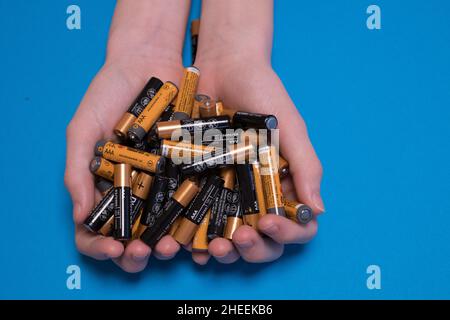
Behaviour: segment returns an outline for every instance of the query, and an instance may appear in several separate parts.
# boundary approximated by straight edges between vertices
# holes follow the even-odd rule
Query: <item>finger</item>
[[[209,253],[199,252],[192,252],[192,258],[194,262],[200,265],[206,265],[210,258],[210,257]]]
[[[220,263],[229,264],[236,262],[240,257],[238,252],[231,241],[223,238],[216,238],[210,242],[208,250],[211,255]]]
[[[127,246],[125,250],[123,255],[113,260],[117,265],[125,271],[131,273],[135,273],[144,270],[147,264],[151,251],[151,249],[140,240],[132,240]]]
[[[96,141],[101,138],[101,132],[93,130],[89,126],[89,120],[83,126],[79,125],[78,120],[73,120],[67,129],[67,153],[66,160],[65,183],[72,199],[73,205],[73,217],[76,224],[81,224],[87,216],[94,205],[94,186],[93,177],[89,170],[89,164],[93,156],[93,147]]]
[[[316,219],[311,221],[305,225],[302,225],[286,218],[278,216],[271,214],[267,214],[259,220],[258,225],[259,230],[270,237],[277,242],[281,244],[288,244],[295,243],[299,244],[308,242],[316,235],[318,226]]]
[[[76,232],[75,239],[77,248],[80,253],[98,260],[104,260],[121,256],[124,250],[123,245],[119,242],[110,237],[104,237],[100,235],[97,235],[88,231],[82,226],[76,226]]]
[[[277,259],[283,254],[284,246],[268,238],[262,238],[253,228],[244,225],[238,228],[233,235],[233,242],[239,253],[245,261],[259,263],[272,261]]]
[[[177,241],[175,241],[173,237],[169,235],[166,235],[157,243],[154,249],[154,253],[153,253],[156,258],[160,260],[167,260],[173,258],[177,253],[180,249],[180,246]]]

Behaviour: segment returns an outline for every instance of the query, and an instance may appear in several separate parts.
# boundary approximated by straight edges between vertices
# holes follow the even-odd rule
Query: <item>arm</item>
[[[163,80],[180,79],[182,72],[182,50],[186,22],[190,5],[190,1],[170,0],[120,0],[117,4],[111,26],[105,63],[92,82],[73,118],[67,128],[67,149],[65,182],[73,200],[73,215],[76,227],[75,239],[78,250],[83,254],[102,260],[110,258],[127,272],[136,272],[145,268],[151,250],[139,240],[135,240],[125,248],[120,242],[108,237],[104,237],[90,233],[81,225],[100,196],[95,191],[92,175],[89,171],[89,163],[93,156],[93,149],[97,140],[112,136],[113,127],[148,80],[153,75]],[[165,237],[156,246],[154,254],[158,257],[164,259],[173,257],[179,249],[178,244],[170,237]]]
[[[279,121],[281,152],[290,164],[291,177],[283,180],[283,195],[311,206],[316,214],[323,212],[324,208],[320,193],[320,185],[322,169],[308,136],[305,124],[279,78],[271,67],[271,59],[273,24],[273,0],[233,0],[223,1],[203,0],[198,52],[196,62],[202,73],[199,86],[199,92],[207,94],[215,98],[220,97],[226,105],[236,109],[276,115]],[[240,227],[233,236],[233,243],[221,238],[213,240],[210,244],[209,251],[219,262],[229,263],[237,260],[240,255],[249,262],[263,262],[277,259],[283,252],[283,245],[290,243],[304,243],[312,239],[318,230],[316,219],[305,226],[297,224],[285,218],[273,215],[267,215],[259,220],[259,230],[270,237],[264,239],[254,230],[247,226]],[[192,258],[199,263],[207,263],[208,255],[194,254]]]

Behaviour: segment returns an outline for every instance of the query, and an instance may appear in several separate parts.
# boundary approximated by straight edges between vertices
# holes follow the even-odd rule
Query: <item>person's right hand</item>
[[[77,248],[83,254],[99,260],[111,259],[124,270],[128,272],[136,272],[144,270],[152,249],[139,240],[133,240],[125,249],[121,242],[115,240],[111,237],[104,237],[87,231],[82,224],[94,206],[100,199],[99,193],[95,190],[93,177],[89,170],[89,164],[93,157],[95,143],[100,139],[113,137],[113,128],[152,75],[164,81],[170,80],[176,83],[182,76],[182,50],[185,23],[189,6],[189,2],[181,3],[175,0],[170,0],[163,3],[138,0],[126,0],[118,2],[111,28],[107,52],[106,62],[91,83],[76,113],[67,128],[67,151],[65,181],[73,202],[73,216],[75,224],[75,240]],[[158,259],[171,259],[181,247],[171,236],[166,236],[157,244],[153,253]],[[152,13],[153,21],[148,15]]]

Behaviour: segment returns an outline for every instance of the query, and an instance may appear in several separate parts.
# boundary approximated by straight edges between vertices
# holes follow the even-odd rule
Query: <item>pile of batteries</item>
[[[180,244],[187,245],[192,242],[193,251],[207,251],[209,241],[217,237],[224,237],[231,240],[236,229],[245,224],[257,229],[258,218],[266,214],[282,215],[304,225],[312,219],[312,210],[308,206],[283,198],[280,179],[288,173],[288,163],[277,153],[272,132],[276,132],[277,122],[276,116],[236,111],[227,108],[219,101],[214,101],[206,95],[196,94],[200,71],[192,66],[185,69],[179,91],[175,84],[169,81],[164,83],[153,76],[115,127],[115,138],[97,142],[90,168],[96,179],[96,188],[104,195],[102,199],[85,220],[84,225],[91,231],[123,241],[140,239],[152,248],[166,234],[172,235]]]

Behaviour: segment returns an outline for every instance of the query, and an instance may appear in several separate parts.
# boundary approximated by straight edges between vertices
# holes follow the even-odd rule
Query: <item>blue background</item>
[[[195,266],[188,253],[180,253],[175,260],[163,262],[152,259],[150,268],[138,275],[124,274],[111,262],[97,262],[78,254],[74,245],[70,198],[63,185],[65,157],[65,129],[90,82],[103,63],[109,23],[114,9],[114,1],[34,1],[0,0],[1,126],[2,155],[0,159],[2,239],[0,273],[0,298],[256,298],[370,298],[450,298],[450,187],[449,183],[450,129],[450,1],[375,1],[382,9],[382,30],[368,31],[366,23],[368,1],[276,1],[273,64],[308,124],[311,137],[324,166],[323,193],[328,212],[320,217],[319,235],[309,245],[288,247],[284,256],[276,262],[262,265],[250,265],[241,261],[233,265],[221,265],[211,260],[206,267]],[[66,7],[74,2],[82,9],[82,30],[70,31],[66,28]],[[380,265],[382,272],[382,290],[368,290],[366,286],[366,267],[372,264]],[[66,266],[78,264],[82,271],[82,290],[66,289]],[[200,2],[194,0],[191,17],[199,16]],[[185,48],[185,62],[190,62],[190,43],[188,38]]]

